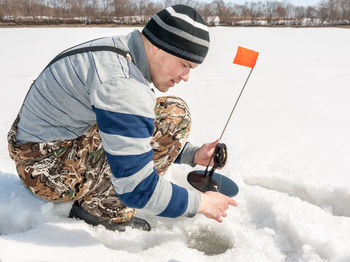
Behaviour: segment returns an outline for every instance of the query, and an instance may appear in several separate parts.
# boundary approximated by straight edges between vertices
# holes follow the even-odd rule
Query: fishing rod
[[[239,189],[235,182],[228,178],[224,176],[214,172],[217,168],[221,168],[225,166],[227,158],[227,146],[223,143],[218,143],[215,148],[214,152],[210,157],[208,164],[204,172],[201,170],[193,171],[188,174],[187,179],[190,184],[197,189],[202,192],[211,191],[216,191],[224,194],[231,197],[238,194]],[[224,127],[220,136],[219,140],[220,142],[222,138],[240,99],[253,70],[257,60],[258,52],[242,47],[238,47],[237,53],[233,62],[235,64],[250,67],[251,69],[247,78],[240,92],[238,97],[235,102],[228,119]],[[214,164],[211,170],[208,172],[209,167],[211,162],[214,157]]]
[[[219,139],[220,142],[222,138],[230,120],[231,120],[232,115],[238,103],[243,92],[248,81],[253,70],[253,68],[252,67],[248,76],[242,89],[241,90],[232,110],[222,132]],[[212,159],[215,154],[215,149],[214,152],[211,156],[205,171],[205,175],[206,174]],[[221,152],[227,150],[223,148],[217,150],[217,154],[221,154],[219,153]],[[223,147],[224,144],[220,143],[218,143],[217,147]],[[224,154],[224,153],[220,153],[222,154]],[[220,159],[223,157],[219,158]],[[220,167],[222,166],[217,166]],[[221,161],[223,161],[222,159]],[[225,147],[226,149],[226,146]]]

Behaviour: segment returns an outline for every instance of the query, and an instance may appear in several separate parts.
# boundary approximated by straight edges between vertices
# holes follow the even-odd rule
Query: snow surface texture
[[[129,32],[133,28],[32,28],[0,29],[0,69],[2,94],[1,98],[0,131],[0,256],[0,262],[25,261],[243,261],[350,261],[350,149],[349,86],[350,34],[348,29],[236,28],[221,28],[210,28],[212,44],[206,62],[191,73],[190,81],[177,86],[167,93],[180,96],[188,102],[192,113],[193,123],[190,140],[195,144],[212,141],[219,137],[236,98],[249,72],[249,68],[233,65],[232,61],[238,45],[260,51],[259,59],[222,141],[228,145],[229,161],[226,167],[219,172],[235,180],[241,189],[236,199],[240,205],[235,208],[231,207],[223,224],[199,215],[193,218],[168,219],[139,214],[151,222],[152,232],[141,232],[130,229],[123,233],[109,231],[100,226],[92,227],[80,221],[67,218],[71,203],[49,203],[35,197],[25,188],[17,177],[14,165],[8,157],[6,135],[32,81],[57,53],[71,46],[90,39]],[[172,166],[166,175],[168,179],[193,190],[186,180],[186,174],[194,169],[183,165]]]

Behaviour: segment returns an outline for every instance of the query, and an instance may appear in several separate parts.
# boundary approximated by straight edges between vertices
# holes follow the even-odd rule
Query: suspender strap
[[[99,51],[110,51],[116,53],[125,57],[127,58],[131,55],[127,52],[118,48],[111,46],[90,46],[92,47],[87,47],[79,48],[69,51],[63,53],[58,55],[48,64],[44,70],[50,66],[57,61],[66,57],[74,55],[88,52]]]
[[[118,48],[111,46],[92,46],[90,47],[79,48],[69,51],[64,51],[58,55],[46,66],[42,72],[54,63],[63,58],[77,54],[89,52],[98,51],[110,51],[116,53],[125,57],[132,63],[132,59],[130,53]],[[24,100],[25,101],[35,81],[33,81],[33,83],[28,90]],[[19,114],[21,113],[24,101],[20,110]]]

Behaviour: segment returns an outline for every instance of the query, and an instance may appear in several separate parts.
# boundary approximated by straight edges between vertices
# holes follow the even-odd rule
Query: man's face
[[[153,61],[149,64],[150,70],[151,78],[154,85],[159,91],[164,92],[168,91],[168,89],[178,83],[182,80],[184,81],[188,81],[189,77],[190,70],[198,66],[198,64],[180,58],[170,54],[158,48],[154,53]]]

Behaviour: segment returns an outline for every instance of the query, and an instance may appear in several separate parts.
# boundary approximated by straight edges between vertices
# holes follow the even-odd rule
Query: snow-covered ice
[[[229,209],[228,216],[222,224],[199,215],[193,218],[167,219],[141,214],[149,220],[152,226],[152,232],[142,232],[130,229],[123,233],[109,231],[100,226],[92,227],[80,221],[67,218],[71,203],[49,203],[33,196],[20,181],[16,174],[15,166],[8,156],[6,135],[32,81],[57,53],[73,45],[98,37],[127,33],[134,28],[0,28],[0,77],[2,93],[0,107],[0,206],[0,262],[22,261],[215,261],[350,261],[350,117],[350,83],[350,29],[328,28],[231,28],[219,27],[210,29],[212,43],[206,62],[191,73],[189,82],[180,84],[169,91],[168,95],[178,95],[187,101],[192,113],[193,122],[190,140],[195,144],[212,141],[219,137],[237,96],[249,72],[249,68],[233,65],[232,61],[238,45],[260,51],[259,59],[222,141],[227,144],[229,153],[229,164],[219,172],[236,181],[241,191],[235,198],[239,205]],[[175,164],[165,177],[193,191],[186,180],[186,175],[193,168]]]

